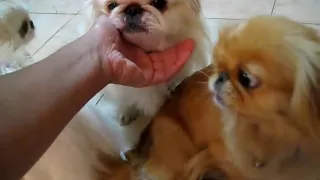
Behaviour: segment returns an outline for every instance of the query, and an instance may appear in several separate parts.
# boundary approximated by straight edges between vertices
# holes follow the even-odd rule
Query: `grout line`
[[[82,11],[88,7],[88,4],[84,4],[82,8],[75,14],[78,15],[82,12]]]
[[[30,14],[49,14],[58,15],[56,14],[61,15],[75,15],[78,13],[52,13],[48,12],[50,13],[35,12],[30,12]]]
[[[271,14],[269,15],[273,15],[276,4],[276,1],[278,0],[274,0],[273,5],[271,12]]]
[[[73,16],[73,17],[69,19],[66,23],[61,26],[61,28],[59,28],[49,39],[48,37],[48,41],[47,39],[43,44],[44,45],[40,45],[42,46],[38,48],[32,55],[33,56],[43,48],[56,34],[67,25],[70,21],[76,17],[76,15]]]
[[[300,22],[300,23],[308,25],[320,25],[320,23],[314,23],[304,22]]]

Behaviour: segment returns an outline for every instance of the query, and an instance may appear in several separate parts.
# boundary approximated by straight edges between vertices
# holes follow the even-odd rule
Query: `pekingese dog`
[[[101,117],[101,126],[112,126],[119,131],[119,136],[121,136],[124,142],[118,151],[124,151],[133,149],[139,140],[141,131],[147,126],[168,95],[168,90],[171,89],[182,80],[196,71],[204,67],[208,64],[207,55],[207,50],[209,43],[208,39],[201,16],[201,8],[199,0],[93,0],[92,3],[94,20],[102,14],[106,14],[120,31],[124,38],[131,43],[137,45],[147,52],[160,51],[172,46],[182,40],[188,38],[192,38],[196,43],[196,48],[191,58],[181,71],[168,83],[145,88],[134,88],[117,85],[110,85],[103,89],[99,95],[101,98],[94,105],[93,110]],[[103,135],[104,130],[98,132]],[[90,120],[86,123],[92,123]]]
[[[196,47],[189,61],[180,72],[170,82],[155,86],[144,88],[134,88],[117,85],[108,85],[85,106],[70,123],[54,143],[34,167],[25,177],[26,180],[33,179],[40,179],[65,180],[73,179],[82,180],[94,179],[96,173],[94,168],[99,161],[96,154],[100,151],[109,155],[119,157],[119,152],[135,149],[136,146],[139,141],[141,133],[149,123],[168,95],[169,87],[174,87],[181,81],[195,71],[204,67],[208,64],[207,50],[210,46],[209,39],[205,31],[204,25],[202,21],[200,4],[198,0],[118,0],[114,1],[106,0],[92,0],[92,7],[94,19],[102,14],[109,16],[126,40],[140,47],[148,52],[159,51],[169,47],[184,39],[191,38],[196,41]]]
[[[9,73],[24,67],[26,63],[23,61],[27,61],[30,57],[28,53],[21,47],[30,41],[34,36],[35,31],[35,27],[33,22],[30,18],[28,11],[20,5],[16,4],[6,1],[0,1],[0,74],[4,74]]]
[[[143,134],[141,141],[136,149],[126,153],[129,163],[102,154],[100,158],[102,165],[97,171],[101,173],[98,179],[103,180],[137,180],[146,179],[169,180],[244,180],[248,179],[243,176],[230,160],[230,158],[222,137],[222,124],[219,117],[219,109],[215,105],[211,98],[211,94],[207,87],[208,78],[213,68],[209,67],[189,77],[178,86],[156,115],[152,122]]]
[[[224,131],[224,138],[231,156],[232,161],[242,172],[252,179],[279,179],[292,180],[296,179],[313,180],[319,179],[320,157],[319,141],[320,133],[319,109],[320,105],[320,38],[317,32],[311,28],[288,19],[284,17],[258,16],[238,25],[226,27],[220,33],[214,52],[214,70],[209,82],[209,88],[214,94],[214,99],[221,112],[221,119]]]
[[[222,29],[213,53],[213,67],[200,72],[184,81],[176,90],[160,110],[146,132],[147,140],[143,140],[135,151],[126,153],[127,157],[133,165],[123,164],[104,157],[105,169],[101,179],[152,179],[202,179],[201,174],[206,174],[215,167],[220,169],[218,176],[210,176],[203,179],[302,180],[316,180],[320,178],[319,167],[319,116],[320,99],[318,94],[320,81],[318,73],[320,69],[320,38],[315,30],[283,17],[259,16],[242,23]]]
[[[35,27],[33,22],[30,18],[28,11],[20,5],[16,4],[6,1],[0,1],[0,42],[3,43],[9,41],[12,43],[14,49],[15,48],[30,41],[34,36],[34,31]]]

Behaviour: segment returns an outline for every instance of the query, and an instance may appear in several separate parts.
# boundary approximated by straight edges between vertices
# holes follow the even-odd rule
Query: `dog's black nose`
[[[140,15],[143,11],[142,7],[138,4],[137,3],[133,3],[133,4],[128,5],[124,11],[126,15],[133,17],[137,15]]]
[[[228,80],[229,78],[229,76],[227,72],[221,72],[219,75],[217,81],[216,79],[216,83],[222,83]]]
[[[31,29],[35,29],[35,28],[34,24],[32,20],[29,21]]]
[[[214,84],[215,89],[220,89],[220,86],[225,82],[228,80],[229,80],[229,74],[226,72],[221,72],[218,77]]]

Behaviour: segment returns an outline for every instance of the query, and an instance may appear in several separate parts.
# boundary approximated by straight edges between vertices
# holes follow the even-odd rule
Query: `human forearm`
[[[43,61],[15,73],[0,77],[0,180],[19,180],[40,157],[50,145],[70,120],[89,99],[109,82],[136,87],[142,87],[165,82],[177,72],[191,55],[194,45],[192,41],[188,40],[162,52],[157,52],[148,54],[122,39],[121,35],[110,20],[105,16],[101,16],[90,31],[85,36],[69,45]]]
[[[87,48],[82,45],[86,43],[91,43],[89,37],[84,37],[78,40],[83,42],[72,43],[41,62],[17,72],[6,76],[0,77],[0,112],[1,116],[0,123],[0,179],[19,179],[33,164],[50,145],[61,130],[86,102],[97,92],[107,84],[107,80],[102,71],[99,61],[94,60],[98,57],[91,57],[98,55],[94,52],[86,54]]]

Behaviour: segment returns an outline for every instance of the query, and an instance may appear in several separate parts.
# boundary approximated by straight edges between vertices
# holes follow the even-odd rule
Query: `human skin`
[[[11,74],[0,76],[0,172],[0,179],[7,180],[20,180],[24,175],[49,147],[58,135],[78,111],[98,92],[104,87],[111,83],[119,84],[136,87],[142,87],[164,82],[174,75],[188,59],[194,49],[194,44],[191,40],[187,40],[165,51],[148,54],[124,41],[119,33],[107,17],[102,16],[87,34],[62,48],[47,58],[33,65]]]

